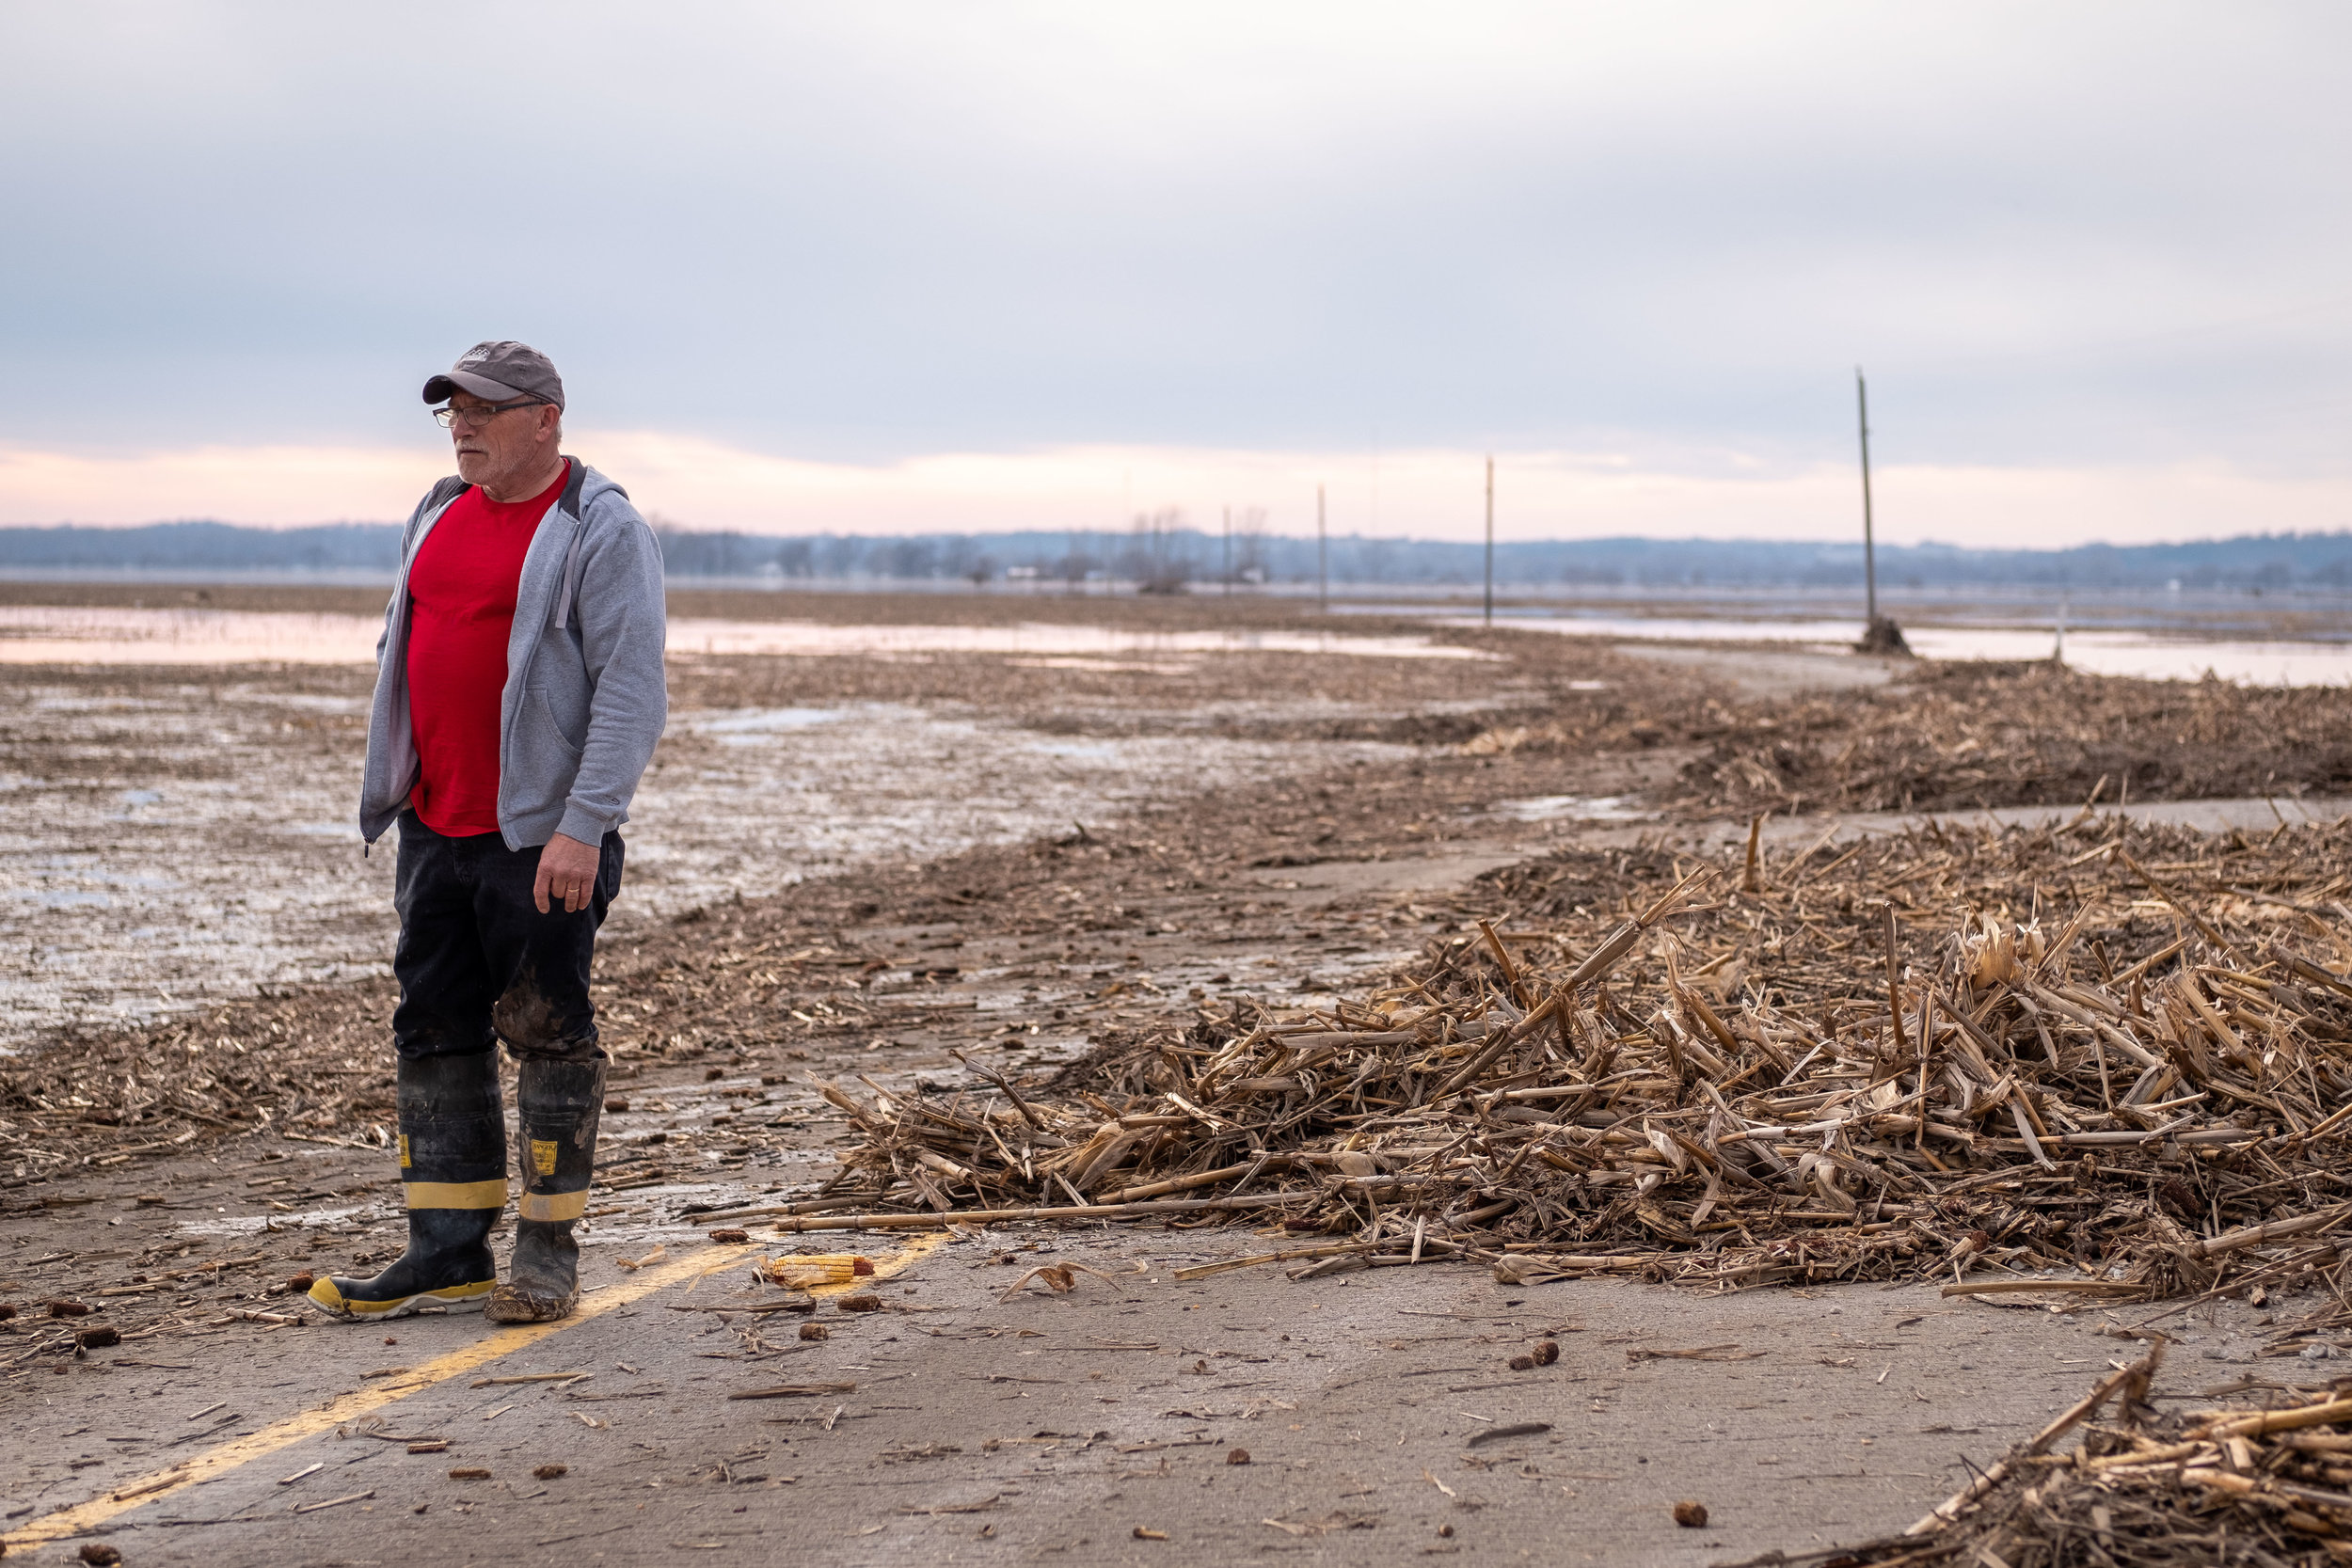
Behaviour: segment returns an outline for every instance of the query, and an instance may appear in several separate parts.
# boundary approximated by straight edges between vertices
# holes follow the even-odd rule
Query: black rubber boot
[[[578,1300],[577,1244],[572,1229],[586,1209],[604,1086],[604,1062],[535,1059],[521,1062],[516,1095],[521,1133],[518,1163],[524,1179],[515,1244],[505,1278],[491,1295],[486,1316],[501,1323],[541,1322],[568,1316]]]
[[[482,1308],[492,1293],[497,1269],[486,1239],[504,1206],[506,1195],[504,1124],[494,1052],[402,1059],[397,1064],[400,1162],[409,1220],[409,1242],[403,1256],[372,1280],[331,1277],[313,1284],[310,1298],[333,1317],[371,1321],[405,1316],[431,1306],[453,1311]]]

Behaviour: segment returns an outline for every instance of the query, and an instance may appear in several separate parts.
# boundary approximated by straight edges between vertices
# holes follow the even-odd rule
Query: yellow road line
[[[513,1325],[491,1330],[481,1340],[447,1354],[377,1386],[338,1397],[317,1409],[301,1412],[163,1470],[128,1482],[99,1498],[43,1516],[5,1534],[5,1548],[11,1549],[78,1534],[124,1513],[148,1506],[187,1487],[230,1473],[245,1464],[495,1361],[682,1280],[721,1272],[760,1249],[738,1243],[704,1251],[641,1271],[630,1278],[585,1293],[571,1317],[544,1323]],[[918,1237],[899,1253],[877,1262],[874,1275],[846,1285],[824,1287],[811,1294],[837,1295],[896,1275],[948,1241],[946,1232]]]

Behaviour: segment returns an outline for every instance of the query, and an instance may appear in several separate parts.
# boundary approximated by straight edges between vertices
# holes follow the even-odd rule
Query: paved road
[[[1270,1265],[1182,1280],[1175,1272],[1273,1243],[1239,1232],[1078,1228],[864,1240],[880,1271],[858,1288],[882,1309],[845,1312],[836,1288],[811,1316],[739,1310],[785,1299],[743,1265],[768,1249],[700,1244],[629,1275],[603,1258],[581,1316],[563,1324],[497,1330],[472,1316],[278,1330],[241,1354],[174,1346],[168,1365],[124,1354],[16,1385],[10,1445],[136,1447],[141,1460],[86,1503],[11,1521],[9,1555],[56,1561],[93,1536],[117,1544],[129,1564],[622,1561],[705,1549],[817,1563],[1210,1561],[1274,1554],[1308,1561],[1394,1562],[1440,1552],[1481,1562],[1700,1563],[1899,1530],[2021,1433],[2070,1402],[2128,1345],[2080,1318],[1947,1301],[1930,1288],[1778,1291],[1715,1298],[1622,1282],[1507,1287],[1461,1265],[1375,1270],[1301,1281]],[[1564,1348],[1555,1367],[1513,1372],[1506,1361],[1549,1336]],[[1025,1274],[1050,1260],[1084,1264],[1067,1295]],[[1708,1529],[1678,1529],[1669,1511],[1682,1497],[1708,1505]],[[1483,1431],[1538,1421],[1547,1430],[1472,1445]],[[2191,1362],[2205,1382],[2249,1369]],[[786,1386],[806,1394],[731,1398]]]

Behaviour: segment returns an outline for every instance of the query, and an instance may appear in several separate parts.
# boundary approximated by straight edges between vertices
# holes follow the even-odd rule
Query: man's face
[[[451,397],[450,405],[455,416],[450,427],[459,476],[469,483],[501,489],[503,481],[537,473],[547,467],[560,414],[551,404],[538,404],[486,413],[501,405],[459,390]]]

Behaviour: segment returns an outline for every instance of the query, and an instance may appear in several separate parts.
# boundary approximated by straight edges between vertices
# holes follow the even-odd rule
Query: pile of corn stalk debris
[[[2150,1389],[2165,1349],[2159,1342],[2145,1359],[2122,1368],[1899,1536],[1797,1557],[1775,1552],[1734,1568],[1820,1564],[1822,1568],[2000,1563],[2010,1568],[2059,1568],[2077,1563],[2316,1568],[2352,1556],[2352,1401],[2341,1386],[2295,1392],[2268,1409],[2212,1408],[2160,1415]],[[2050,1451],[2059,1439],[2080,1427],[2083,1439],[2065,1452]],[[2105,1423],[2095,1419],[2111,1401],[2116,1414]]]
[[[2050,1292],[2086,1303],[2146,1300],[2333,1274],[2352,1236],[2342,1146],[2352,1123],[2352,859],[2333,828],[2202,834],[2085,813],[2061,827],[1924,830],[1774,856],[1757,842],[1719,866],[1658,850],[1569,850],[1491,875],[1474,889],[1487,914],[1350,1003],[1300,1015],[1242,1000],[1134,1051],[1095,1055],[1048,1085],[1022,1085],[982,1068],[983,1086],[913,1095],[830,1088],[864,1140],[824,1193],[779,1220],[788,1231],[1035,1217],[1255,1219],[1295,1241],[1263,1255],[1333,1269],[1470,1256],[1518,1282],[1601,1274],[1723,1285],[1941,1277],[1968,1291]]]

